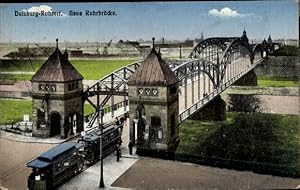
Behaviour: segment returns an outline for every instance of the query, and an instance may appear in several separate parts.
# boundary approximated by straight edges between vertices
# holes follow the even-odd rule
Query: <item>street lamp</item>
[[[100,179],[99,188],[104,188],[103,171],[103,144],[102,146],[103,140],[103,110],[101,105],[100,104],[100,98],[98,93],[97,95],[97,110],[98,112],[97,123],[100,128],[100,160],[101,164],[100,169]],[[97,90],[98,92],[100,91],[100,87],[98,82],[97,86]]]
[[[98,125],[100,128],[101,129],[100,134],[100,160],[101,164],[100,171],[100,179],[99,188],[104,188],[103,171],[103,143],[102,145],[103,141],[103,112],[102,107],[98,106],[99,110],[98,121]]]

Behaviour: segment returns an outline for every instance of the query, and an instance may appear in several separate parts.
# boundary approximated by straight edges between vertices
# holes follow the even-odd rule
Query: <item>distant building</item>
[[[69,51],[71,55],[71,57],[82,57],[83,55],[83,51],[81,50],[71,50]]]
[[[246,31],[244,29],[243,34],[241,38],[244,42],[249,43],[249,42]]]

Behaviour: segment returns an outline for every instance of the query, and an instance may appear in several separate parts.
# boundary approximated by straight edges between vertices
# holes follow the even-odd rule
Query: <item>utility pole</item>
[[[181,45],[179,46],[180,50],[179,48],[180,52],[179,53],[179,58],[182,59],[182,52]]]

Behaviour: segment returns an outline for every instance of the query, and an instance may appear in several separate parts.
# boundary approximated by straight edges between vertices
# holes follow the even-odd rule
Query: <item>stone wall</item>
[[[225,115],[226,111],[226,104],[224,100],[222,99],[220,95],[218,95],[217,97],[207,104],[207,105],[192,116],[191,115],[190,119],[197,120],[208,120],[217,121],[221,121],[226,119]]]
[[[257,77],[255,72],[253,71],[255,70],[253,70],[249,71],[246,75],[243,76],[234,83],[233,85],[242,86],[257,86]]]

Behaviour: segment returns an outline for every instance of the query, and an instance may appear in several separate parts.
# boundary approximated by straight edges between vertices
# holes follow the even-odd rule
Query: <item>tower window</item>
[[[50,88],[48,83],[47,85],[46,83],[45,87],[45,91],[49,91]]]
[[[39,89],[40,91],[44,91],[44,85],[43,84],[39,84]]]
[[[146,95],[150,95],[151,91],[149,88],[147,88],[145,89]]]
[[[143,95],[144,91],[144,89],[143,88],[139,88],[138,90],[138,94],[141,95]]]
[[[56,91],[56,85],[51,85],[51,91],[54,92]]]
[[[69,83],[68,86],[68,91],[71,91],[78,88],[78,86],[77,82],[72,82],[74,83]]]
[[[152,94],[155,96],[158,96],[158,89],[157,88],[153,88],[152,90]]]

